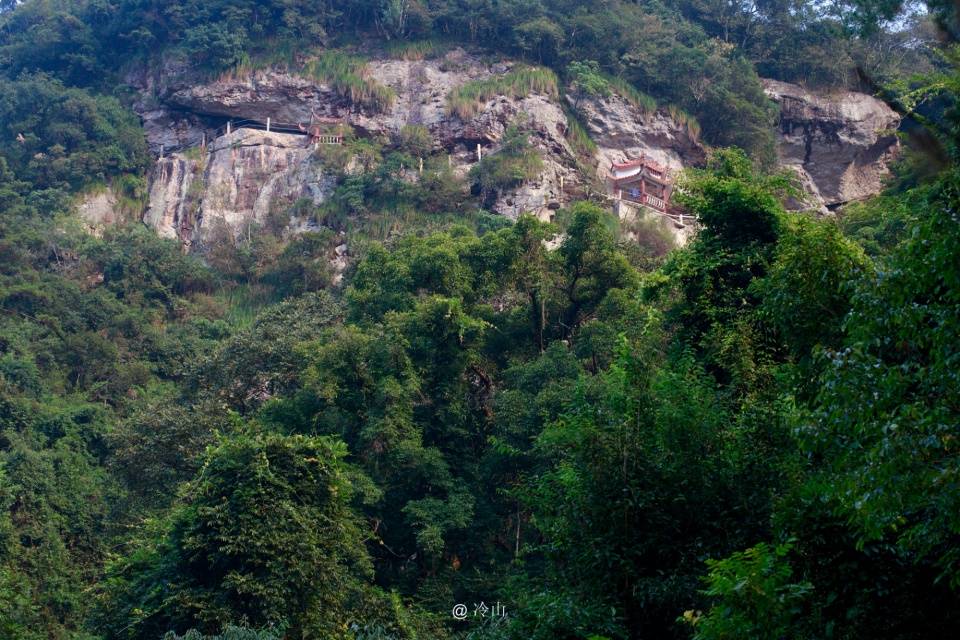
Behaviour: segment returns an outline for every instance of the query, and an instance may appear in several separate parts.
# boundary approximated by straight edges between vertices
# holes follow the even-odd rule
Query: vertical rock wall
[[[830,95],[817,95],[796,85],[770,80],[764,80],[765,93],[779,105],[781,110],[778,133],[780,163],[796,172],[813,205],[830,208],[877,194],[882,190],[884,181],[889,174],[889,164],[900,148],[895,132],[900,123],[899,115],[883,102],[866,94],[846,91]]]
[[[150,202],[144,221],[164,236],[175,237],[188,244],[201,239],[203,230],[221,222],[237,231],[252,222],[263,222],[272,211],[288,206],[302,198],[307,198],[317,204],[323,201],[332,187],[331,179],[313,159],[313,150],[307,137],[291,134],[240,129],[214,141],[206,152],[196,150],[188,154],[174,154],[158,161],[151,183]]]
[[[151,181],[149,205],[143,221],[164,237],[178,238],[187,243],[192,239],[193,231],[197,219],[202,191],[203,174],[201,161],[189,158],[182,154],[175,154],[158,160]]]

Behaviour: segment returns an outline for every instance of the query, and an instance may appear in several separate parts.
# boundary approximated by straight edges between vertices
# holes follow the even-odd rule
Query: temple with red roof
[[[611,168],[611,177],[614,195],[619,200],[624,200],[650,207],[658,211],[665,212],[668,206],[673,187],[667,168],[644,155],[639,158],[622,163],[612,163]]]

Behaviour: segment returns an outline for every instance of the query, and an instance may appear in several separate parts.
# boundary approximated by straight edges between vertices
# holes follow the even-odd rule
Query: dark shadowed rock
[[[818,95],[792,84],[771,80],[764,80],[765,93],[780,105],[779,136],[779,154],[782,164],[796,171],[813,204],[830,207],[865,198],[880,193],[885,178],[889,175],[888,165],[899,149],[899,142],[894,132],[900,124],[900,118],[887,104],[866,94],[848,91],[829,95]]]

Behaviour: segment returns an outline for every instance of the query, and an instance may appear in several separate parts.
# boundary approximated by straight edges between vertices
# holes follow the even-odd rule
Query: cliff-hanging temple
[[[611,167],[611,176],[616,200],[625,200],[650,207],[660,212],[666,212],[672,191],[673,185],[665,167],[643,155],[638,159],[622,163],[614,163]]]

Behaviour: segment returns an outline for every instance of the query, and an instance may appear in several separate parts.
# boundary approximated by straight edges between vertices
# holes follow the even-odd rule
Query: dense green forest
[[[960,636],[960,111],[960,52],[952,4],[905,8],[895,0],[722,2],[717,1],[303,0],[0,0],[0,639],[328,640],[927,639]],[[290,239],[268,226],[200,255],[133,223],[89,235],[72,214],[76,194],[110,184],[131,211],[142,210],[151,158],[123,76],[127,66],[186,54],[207,72],[220,72],[293,47],[346,48],[366,38],[383,44],[463,41],[553,68],[565,82],[598,73],[693,115],[713,149],[707,167],[687,172],[679,199],[703,226],[687,247],[664,254],[624,240],[613,214],[591,202],[570,203],[551,225],[523,215],[514,224],[457,200],[449,180],[413,186],[394,177],[420,143],[415,129],[383,149],[367,149],[369,170],[342,182],[325,214],[328,229]],[[784,211],[795,184],[771,166],[773,108],[760,90],[759,75],[827,87],[877,90],[908,118],[908,149],[887,192],[828,218]],[[420,213],[400,233],[370,234],[344,282],[335,286],[322,252],[347,217],[379,218],[399,199]],[[511,130],[504,153],[487,157],[470,175],[480,189],[522,179],[535,163],[521,131]]]

